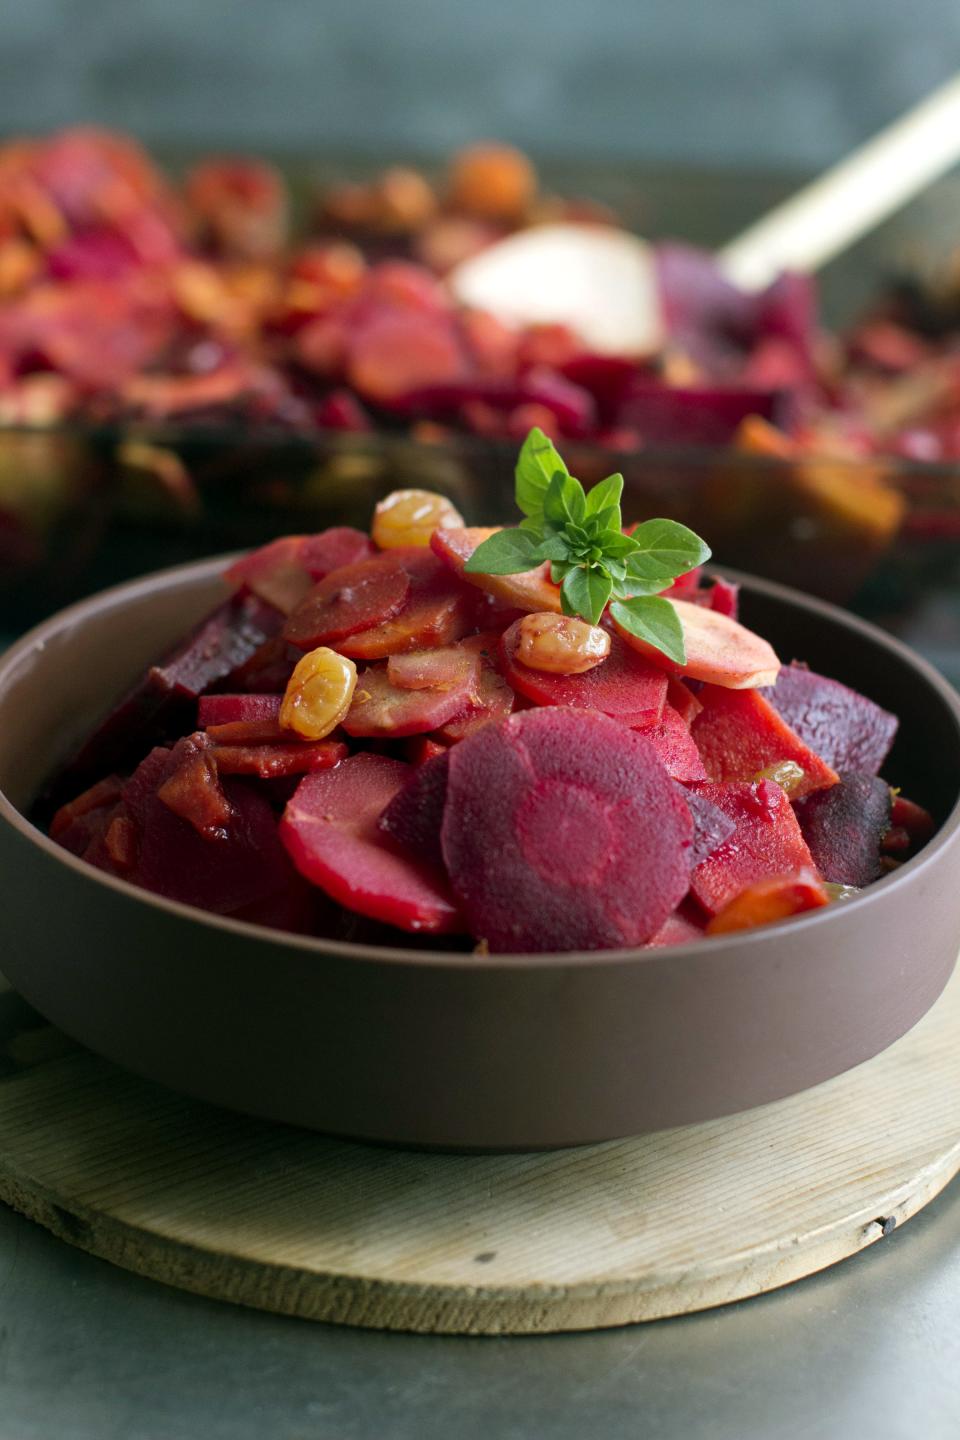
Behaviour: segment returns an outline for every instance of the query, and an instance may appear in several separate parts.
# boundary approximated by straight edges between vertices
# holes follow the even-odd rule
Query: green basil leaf
[[[703,563],[710,557],[710,549],[701,538],[685,526],[677,522],[665,519],[654,519],[644,522],[635,529],[632,537],[637,543],[637,554],[648,556],[651,568],[675,578]]]
[[[589,492],[586,498],[587,515],[597,515],[602,511],[611,507],[617,507],[618,513],[624,484],[622,474],[616,473],[599,482]],[[619,530],[621,522],[618,517],[616,524]]]
[[[561,596],[564,613],[582,618],[594,625],[598,623],[610,598],[613,587],[610,577],[599,567],[584,568],[578,567],[571,570],[563,580]]]
[[[529,532],[521,529],[503,529],[481,543],[466,562],[465,571],[471,573],[498,575],[521,573],[535,568],[540,563],[536,557],[539,544],[537,537]]]
[[[537,519],[542,516],[547,489],[555,474],[567,475],[567,467],[548,436],[537,426],[529,431],[520,452],[515,471],[515,498],[517,506],[526,517]]]
[[[602,533],[597,539],[602,546],[606,555],[622,559],[635,552],[637,548],[636,542],[629,536],[623,535],[620,531],[612,529]]]
[[[539,563],[545,560],[556,561],[564,561],[570,558],[570,546],[564,534],[560,533],[550,533],[538,544],[535,553]]]
[[[686,656],[683,629],[677,612],[671,602],[660,597],[649,596],[625,600],[615,600],[611,606],[611,615],[626,630],[668,656],[671,660],[680,665],[685,664]]]
[[[621,529],[621,516],[619,506],[611,505],[588,517],[587,528],[594,537],[607,532],[620,533]]]
[[[579,481],[568,475],[557,473],[549,483],[544,500],[543,512],[545,521],[556,529],[567,529],[570,525],[579,526],[584,517],[585,507],[584,493]]]
[[[632,554],[625,559],[625,586],[627,594],[637,596],[656,595],[669,588],[675,578],[669,571],[664,569],[648,556]]]
[[[539,537],[543,533],[544,527],[544,523],[542,513],[538,517],[532,518],[525,518],[519,522],[519,528],[535,535]]]

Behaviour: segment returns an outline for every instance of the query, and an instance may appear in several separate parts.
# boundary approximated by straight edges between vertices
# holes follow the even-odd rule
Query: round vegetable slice
[[[378,626],[401,612],[410,591],[410,580],[403,563],[405,552],[395,551],[333,571],[317,584],[289,617],[284,628],[284,638],[306,651],[336,643],[358,632]]]
[[[652,726],[661,723],[667,689],[667,677],[664,671],[638,655],[613,634],[610,653],[599,666],[576,675],[560,675],[532,669],[517,660],[522,621],[517,621],[507,629],[501,640],[501,655],[505,677],[514,690],[539,706],[565,706],[597,710],[629,726]]]
[[[445,724],[464,710],[477,688],[479,673],[479,656],[468,654],[456,680],[445,689],[409,689],[393,685],[386,666],[370,667],[359,675],[351,706],[342,723],[348,734],[357,737],[391,738],[430,732]]]
[[[385,561],[397,556],[408,579],[409,589],[406,603],[393,617],[342,640],[337,647],[341,653],[354,659],[376,660],[410,651],[451,644],[473,628],[475,607],[472,594],[427,548],[387,551],[379,558]]]
[[[561,594],[559,586],[552,583],[549,577],[549,566],[546,562],[533,570],[513,575],[489,575],[464,572],[466,563],[478,546],[501,528],[466,527],[434,530],[430,543],[434,552],[456,575],[507,605],[526,612],[561,612]]]
[[[751,689],[774,684],[780,668],[780,662],[769,643],[728,616],[686,601],[671,600],[683,628],[686,660],[682,665],[672,661],[661,651],[629,632],[614,619],[615,628],[629,646],[671,675],[688,677],[732,689]]]
[[[547,707],[515,714],[500,724],[489,724],[451,749],[441,842],[452,886],[463,907],[471,932],[497,953],[608,948],[643,944],[658,931],[688,890],[692,823],[688,806],[646,739],[596,711]]]
[[[287,806],[280,827],[280,837],[298,871],[344,907],[411,932],[444,933],[461,929],[458,912],[441,876],[386,847],[377,826],[381,814],[412,772],[403,762],[366,752],[350,757],[333,770],[308,776],[302,781]]]

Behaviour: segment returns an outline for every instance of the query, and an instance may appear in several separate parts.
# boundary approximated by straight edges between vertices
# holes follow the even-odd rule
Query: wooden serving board
[[[412,1152],[336,1140],[219,1111],[137,1079],[66,1041],[12,995],[0,996],[0,1197],[68,1242],[143,1275],[204,1295],[305,1318],[359,1326],[445,1333],[533,1333],[611,1326],[707,1308],[782,1286],[855,1253],[915,1213],[960,1170],[960,973],[917,1029],[875,1060],[812,1091],[737,1117],[589,1148],[537,1154],[470,1155]]]

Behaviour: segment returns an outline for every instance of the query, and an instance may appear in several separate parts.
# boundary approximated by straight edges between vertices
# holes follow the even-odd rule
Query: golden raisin
[[[438,528],[461,528],[465,522],[450,500],[438,493],[424,490],[410,489],[394,491],[376,505],[370,536],[380,549],[404,547],[428,547],[432,532]]]
[[[356,667],[352,661],[327,647],[318,647],[304,655],[297,664],[287,685],[280,711],[280,724],[306,740],[321,740],[331,733],[345,716],[352,702],[357,676]]]
[[[579,619],[552,613],[535,613],[524,616],[520,624],[516,658],[529,668],[548,673],[566,675],[583,673],[595,667],[605,659],[610,651],[611,641],[608,632]]]
[[[753,777],[754,782],[767,779],[776,783],[790,796],[795,794],[805,778],[805,773],[802,767],[793,760],[784,760],[770,765],[759,771]]]

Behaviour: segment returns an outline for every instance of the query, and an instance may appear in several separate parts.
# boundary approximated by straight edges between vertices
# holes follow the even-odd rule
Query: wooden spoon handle
[[[815,181],[783,203],[719,251],[718,257],[728,278],[747,290],[762,288],[784,270],[814,271],[842,251],[960,161],[960,79],[958,75]]]

